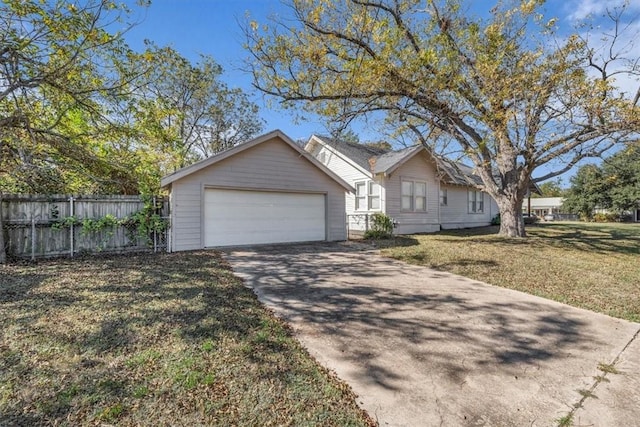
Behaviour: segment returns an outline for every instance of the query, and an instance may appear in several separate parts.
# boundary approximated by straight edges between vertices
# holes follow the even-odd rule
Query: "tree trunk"
[[[0,264],[6,264],[6,254],[4,234],[4,230],[3,209],[3,199],[1,191],[0,194]]]
[[[522,198],[518,199],[508,198],[504,197],[503,200],[497,199],[496,201],[500,210],[500,226],[499,235],[507,237],[526,237],[526,233],[524,225],[524,219],[522,213]]]
[[[524,220],[522,215],[518,209],[515,213],[512,209],[508,209],[501,212],[500,222],[500,228],[499,235],[507,237],[526,237],[526,232],[524,226]]]

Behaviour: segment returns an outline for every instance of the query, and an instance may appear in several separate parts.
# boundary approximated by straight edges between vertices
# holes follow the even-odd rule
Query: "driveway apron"
[[[640,325],[447,273],[410,265],[383,257],[366,245],[343,243],[228,249],[226,255],[234,270],[269,308],[289,322],[298,338],[314,357],[348,383],[358,396],[358,403],[383,426],[553,426],[572,415],[573,425],[628,426],[640,425],[640,345],[636,339]]]

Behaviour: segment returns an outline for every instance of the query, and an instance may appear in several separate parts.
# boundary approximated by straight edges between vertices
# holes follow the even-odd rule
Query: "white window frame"
[[[355,200],[355,210],[363,212],[368,211],[381,211],[381,187],[377,182],[370,180],[365,181],[359,181],[354,184],[356,189]],[[374,199],[378,201],[378,208],[373,208]],[[360,188],[364,191],[359,192]]]
[[[367,188],[367,201],[369,210],[379,211],[381,207],[381,187],[377,182],[373,181],[368,181]],[[376,208],[373,207],[373,201],[377,199],[378,207]],[[377,188],[377,192],[373,191]]]
[[[448,194],[447,189],[440,188],[440,206],[448,206]]]
[[[468,190],[468,210],[470,214],[480,214],[484,213],[484,192],[477,190]]]
[[[422,213],[427,212],[427,185],[426,181],[407,179],[401,179],[400,190],[401,195],[400,200],[400,205],[401,211],[408,212],[417,212]],[[416,191],[417,185],[422,185],[424,189],[424,195],[418,195]],[[403,207],[403,202],[406,198],[410,198],[410,209]],[[404,191],[405,184],[410,184],[410,194],[406,194]],[[424,203],[418,203],[421,198]]]

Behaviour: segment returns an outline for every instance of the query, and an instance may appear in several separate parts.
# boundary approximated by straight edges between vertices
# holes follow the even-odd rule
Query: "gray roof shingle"
[[[379,156],[390,151],[380,148],[365,145],[358,143],[343,141],[324,136],[315,135],[315,137],[344,155],[349,158],[357,164],[368,171],[371,170],[370,166],[369,159]]]

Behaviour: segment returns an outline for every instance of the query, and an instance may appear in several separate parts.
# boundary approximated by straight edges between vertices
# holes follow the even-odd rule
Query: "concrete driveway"
[[[640,426],[640,362],[639,325],[453,275],[384,258],[366,246],[346,243],[281,246],[228,250],[226,256],[236,273],[242,277],[264,303],[289,322],[300,340],[314,357],[352,386],[362,407],[383,426],[552,426],[568,415],[573,415],[573,426]]]

